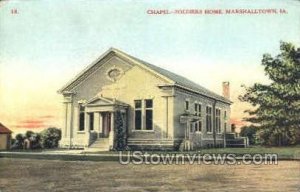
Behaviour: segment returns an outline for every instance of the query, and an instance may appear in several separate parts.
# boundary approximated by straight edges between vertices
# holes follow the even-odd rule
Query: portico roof
[[[125,103],[124,103],[112,98],[110,98],[99,96],[97,96],[91,99],[86,102],[85,106],[111,106],[113,105],[126,107],[129,105]]]

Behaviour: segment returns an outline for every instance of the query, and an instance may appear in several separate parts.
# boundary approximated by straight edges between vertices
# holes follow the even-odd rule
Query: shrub
[[[43,148],[57,148],[60,140],[61,138],[61,130],[57,128],[53,127],[47,129],[42,131],[41,133],[41,137],[42,143]]]
[[[249,144],[252,145],[256,144],[256,136],[257,128],[253,126],[245,126],[241,128],[240,136],[247,137],[248,137],[249,141]]]
[[[25,137],[23,134],[17,134],[15,138],[13,143],[12,144],[11,149],[23,149],[23,144]]]

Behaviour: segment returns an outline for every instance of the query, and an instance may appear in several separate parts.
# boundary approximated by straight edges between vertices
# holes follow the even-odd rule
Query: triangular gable
[[[166,84],[162,86],[177,86],[191,92],[197,93],[201,95],[221,101],[228,104],[233,103],[228,99],[205,88],[184,77],[146,62],[127,54],[115,48],[111,48],[107,51],[80,73],[72,80],[59,90],[58,93],[63,93],[67,91],[70,91],[81,82],[85,80],[90,74],[104,63],[106,62],[101,62],[114,56],[120,57],[119,58],[129,62],[129,63],[140,67],[148,71],[152,74],[164,80]]]
[[[88,101],[87,101],[85,105],[88,106],[95,106],[98,105],[96,106],[106,105],[104,106],[109,105],[118,105],[127,106],[127,104],[121,102],[115,99],[107,98],[101,96],[97,96],[93,98]]]
[[[95,97],[92,99],[88,101],[87,101],[86,105],[108,105],[112,104],[110,105],[114,104],[114,101],[100,96],[96,96],[98,97]]]
[[[64,86],[60,89],[59,88],[58,93],[64,93],[65,91],[69,91],[81,82],[85,80],[89,75],[92,72],[103,64],[101,61],[110,59],[111,57],[116,56],[124,60],[126,60],[135,65],[139,66],[144,69],[148,71],[154,75],[159,77],[164,80],[169,84],[174,84],[175,82],[152,69],[148,67],[141,62],[137,59],[119,50],[114,48],[111,48],[103,54],[76,76]]]

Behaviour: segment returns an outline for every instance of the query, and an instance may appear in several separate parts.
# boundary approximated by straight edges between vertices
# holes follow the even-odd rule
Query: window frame
[[[195,122],[195,132],[202,132],[202,103],[197,101],[195,101],[194,104],[194,115],[200,117],[200,119],[199,120]]]
[[[143,104],[142,99],[137,99],[135,100],[134,101],[134,130],[139,131],[141,131],[143,126],[143,119],[142,108],[143,108],[142,104],[142,102]],[[140,111],[140,127],[141,128],[137,129],[137,122],[136,124],[137,120],[136,119],[137,117],[136,112],[139,111]],[[141,102],[141,104],[140,108],[136,108],[136,102],[139,101]]]
[[[184,110],[188,112],[189,110],[190,112],[190,101],[187,97],[187,99],[185,99],[184,106]]]
[[[206,132],[210,134],[213,132],[213,128],[212,130],[213,124],[212,126],[213,120],[213,116],[212,114],[213,110],[211,105],[207,105],[206,108]],[[210,113],[208,115],[208,109],[210,109]],[[208,126],[208,119],[210,120],[209,123],[210,126]]]
[[[79,103],[78,106],[78,130],[76,131],[80,132],[84,132],[85,130],[85,125],[86,121],[85,116],[85,106],[81,103]]]
[[[225,134],[225,130],[227,130],[228,125],[227,127],[228,123],[228,115],[227,110],[224,110],[224,115],[223,113],[224,119],[224,124],[223,122],[224,127],[223,128]]]
[[[145,107],[145,111],[144,115],[145,119],[145,130],[149,131],[153,130],[153,99],[144,99]],[[151,129],[148,129],[147,124],[147,111],[151,111]],[[151,101],[151,107],[147,107],[147,101]]]
[[[197,101],[194,103],[194,115],[197,116],[202,117],[202,103],[201,103]]]
[[[94,116],[95,116],[93,112],[92,113],[88,113],[89,119],[89,131],[94,131],[94,127],[95,129],[94,124]]]
[[[221,125],[222,127],[221,123],[221,119],[222,115],[221,112],[221,108],[217,107],[215,110],[215,123],[216,127],[215,125],[216,131],[217,134],[221,134]],[[217,112],[218,110],[219,114]]]
[[[134,129],[131,131],[136,132],[154,132],[154,99],[152,98],[146,99],[135,99],[134,102],[134,120],[133,118],[134,125]],[[147,129],[147,119],[146,115],[147,111],[151,111],[150,110],[152,111],[152,125],[151,129]],[[140,129],[136,129],[136,111],[140,111],[141,115],[141,127]],[[152,100],[152,107],[146,107],[146,101],[148,100]],[[137,101],[141,101],[141,105],[140,108],[136,108],[135,106],[135,102]]]

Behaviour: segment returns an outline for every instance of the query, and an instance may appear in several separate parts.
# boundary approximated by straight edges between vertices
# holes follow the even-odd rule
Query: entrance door
[[[102,128],[103,137],[107,138],[108,136],[109,138],[109,133],[111,129],[111,114],[107,112],[108,113],[103,113],[103,117]]]

